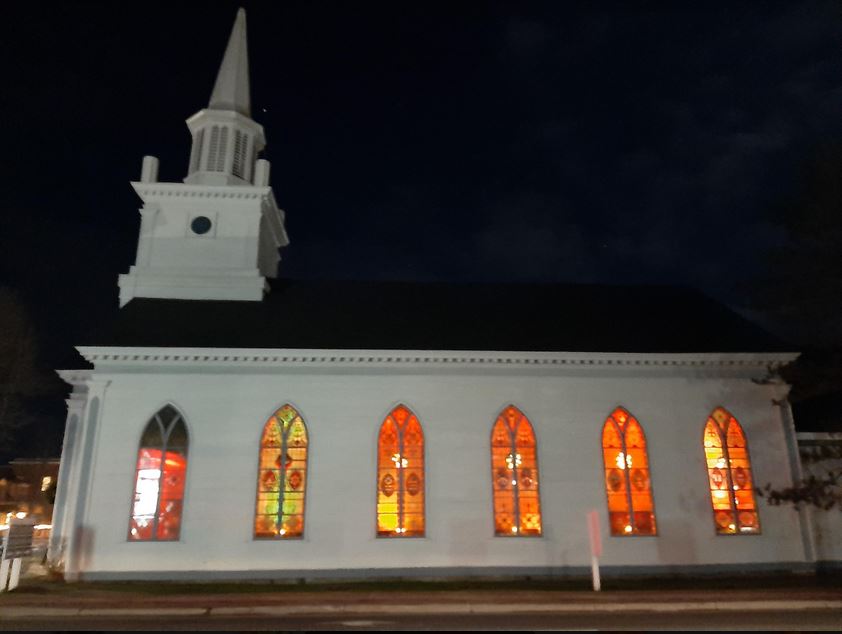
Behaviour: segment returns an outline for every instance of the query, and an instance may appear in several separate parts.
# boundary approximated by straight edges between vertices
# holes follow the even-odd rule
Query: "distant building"
[[[38,524],[48,524],[51,520],[53,509],[52,499],[58,475],[59,459],[29,459],[19,458],[11,461],[8,465],[0,466],[0,523],[5,523],[7,514],[24,513],[34,518]]]
[[[2,465],[0,468],[0,523],[5,522],[7,514],[16,512],[17,506],[18,486],[18,480],[11,465]]]
[[[136,262],[119,280],[121,307],[111,330],[101,332],[77,348],[93,368],[59,372],[72,385],[49,558],[69,579],[255,579],[553,575],[586,574],[590,565],[587,513],[598,509],[603,535],[602,563],[610,573],[811,570],[817,561],[809,517],[790,508],[769,506],[753,492],[756,485],[789,486],[800,471],[799,456],[785,384],[769,373],[798,354],[739,316],[693,291],[662,287],[322,283],[276,279],[280,248],[288,244],[283,215],[269,182],[269,163],[258,156],[265,143],[263,128],[251,118],[245,20],[239,11],[208,106],[187,120],[193,143],[184,183],[157,182],[157,159],[145,156],[140,182],[131,183],[143,202]]]

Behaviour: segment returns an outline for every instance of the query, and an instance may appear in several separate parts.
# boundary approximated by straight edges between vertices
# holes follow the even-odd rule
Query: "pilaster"
[[[801,462],[791,405],[786,397],[788,389],[779,401],[780,405],[781,418],[785,437],[793,486],[802,481],[804,473]],[[798,515],[805,561],[816,563],[816,536],[812,513],[804,504],[798,506]]]
[[[91,370],[61,370],[57,372],[61,378],[72,386],[72,392],[66,401],[67,407],[66,423],[56,489],[56,494],[51,525],[50,540],[48,546],[48,561],[52,567],[63,568],[67,541],[67,528],[68,508],[74,507],[76,475],[78,471],[79,439],[87,400],[88,388],[87,383],[90,379]]]
[[[66,528],[64,538],[66,543],[65,556],[65,581],[77,581],[86,564],[93,545],[94,533],[86,523],[87,504],[94,478],[96,458],[96,445],[100,423],[104,410],[106,390],[112,381],[97,379],[93,377],[87,382],[88,392],[78,436],[80,441],[75,457],[76,467],[73,471],[73,484],[69,489],[72,493],[73,505],[67,508],[64,524]]]

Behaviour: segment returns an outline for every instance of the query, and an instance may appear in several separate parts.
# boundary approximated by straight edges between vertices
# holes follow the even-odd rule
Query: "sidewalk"
[[[18,591],[0,594],[0,619],[75,616],[194,616],[346,614],[517,614],[636,611],[641,612],[715,611],[822,610],[839,610],[842,625],[842,593],[839,589],[805,588],[757,590],[705,590],[609,591],[600,592],[576,591],[494,590],[428,591],[288,591],[281,587],[272,592],[187,594],[177,593],[153,595],[121,590],[104,590],[83,584],[61,592]]]

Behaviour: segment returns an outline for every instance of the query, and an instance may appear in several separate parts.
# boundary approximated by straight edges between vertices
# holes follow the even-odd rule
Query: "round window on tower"
[[[205,216],[198,216],[192,220],[191,224],[191,228],[194,233],[200,235],[206,234],[211,228],[212,224],[211,220]]]

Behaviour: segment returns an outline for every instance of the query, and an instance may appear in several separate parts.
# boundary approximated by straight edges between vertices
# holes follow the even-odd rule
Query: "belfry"
[[[262,126],[251,119],[245,10],[239,9],[208,105],[186,121],[193,139],[188,171],[183,183],[163,183],[157,181],[158,163],[156,157],[144,157],[141,180],[131,184],[143,202],[136,260],[128,274],[119,277],[121,307],[134,298],[209,299],[259,301],[269,288],[265,279],[277,276],[278,248],[287,245],[283,211],[279,209],[269,182],[269,162],[256,157],[266,144]]]

